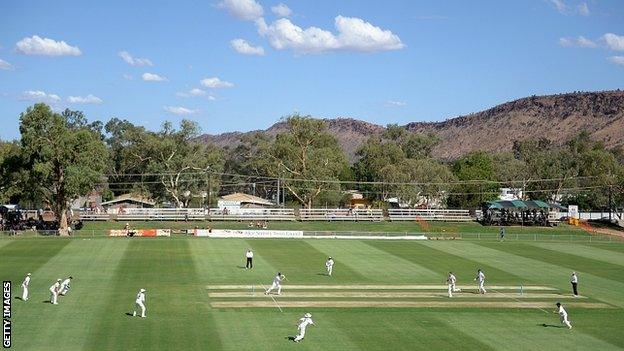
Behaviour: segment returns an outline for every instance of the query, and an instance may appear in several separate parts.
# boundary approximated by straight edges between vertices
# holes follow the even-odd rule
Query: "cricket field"
[[[303,239],[214,239],[190,237],[151,238],[118,238],[96,237],[74,238],[0,238],[0,278],[12,281],[12,350],[425,350],[624,350],[624,244],[556,241],[432,240],[426,241]],[[48,304],[49,288],[55,279],[74,276],[70,293],[59,298],[59,305]],[[296,344],[287,338],[296,335],[296,321],[306,312],[310,312],[316,325],[309,327],[303,342]],[[147,318],[131,317],[135,295],[140,288],[146,288]],[[278,271],[286,275],[282,296],[266,296],[263,292]],[[445,281],[448,271],[454,271],[462,290],[452,298],[447,297]],[[574,327],[570,330],[562,326],[554,310],[556,301],[562,302]],[[485,272],[487,295],[476,295],[474,277],[479,267]],[[32,273],[30,301],[21,301],[21,282],[28,271]],[[580,297],[572,297],[569,280],[572,271],[578,272]],[[253,270],[244,269],[244,252],[251,247],[255,253]],[[325,275],[324,263],[329,255],[336,261],[332,278]]]

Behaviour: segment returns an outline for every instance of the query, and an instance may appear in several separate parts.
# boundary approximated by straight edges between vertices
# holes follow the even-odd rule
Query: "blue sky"
[[[0,139],[18,138],[19,114],[38,100],[48,102],[57,110],[67,107],[84,111],[90,120],[119,117],[157,130],[164,120],[176,122],[184,118],[196,120],[206,133],[265,128],[294,111],[319,117],[352,117],[380,124],[441,120],[477,111],[527,95],[624,88],[624,0],[435,1],[279,0],[138,1],[0,1],[0,121]]]

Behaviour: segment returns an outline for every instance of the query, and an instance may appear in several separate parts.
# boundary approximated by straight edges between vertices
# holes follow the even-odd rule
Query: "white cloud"
[[[13,69],[13,65],[8,62],[4,60],[0,59],[0,70],[11,70]]]
[[[564,14],[567,9],[567,7],[563,0],[545,0],[549,3],[559,12]]]
[[[586,2],[583,2],[577,6],[577,10],[580,15],[584,16],[588,16],[590,15],[590,11],[588,6]]]
[[[130,74],[123,74],[122,77],[127,80],[133,80],[134,77]]]
[[[280,17],[290,17],[293,13],[291,9],[286,5],[282,3],[279,4],[271,7],[271,11],[276,15]]]
[[[559,39],[559,44],[564,47],[576,47],[589,48],[593,48],[597,47],[597,44],[593,41],[584,37],[585,36],[579,36],[576,38],[570,38],[568,37]]]
[[[624,36],[620,36],[612,33],[605,33],[602,38],[610,49],[618,51],[624,51]]]
[[[204,90],[197,88],[193,88],[188,91],[184,92],[180,92],[176,93],[177,98],[178,97],[186,98],[195,97],[199,97],[208,95],[208,93]],[[209,98],[211,97],[210,95]]]
[[[227,10],[232,16],[238,19],[243,20],[254,20],[258,19],[262,17],[264,12],[262,7],[259,3],[254,0],[222,0],[216,7]]]
[[[243,39],[235,39],[230,42],[232,48],[237,52],[241,54],[248,55],[253,55],[262,56],[265,54],[263,46],[253,46]]]
[[[24,100],[33,101],[35,102],[54,103],[61,101],[61,99],[58,95],[54,94],[49,94],[43,91],[38,90],[34,91],[30,90],[31,91],[24,91],[19,99]]]
[[[132,56],[129,52],[125,51],[118,52],[118,56],[122,58],[125,62],[133,66],[153,66],[153,64],[149,59],[145,58],[137,58]]]
[[[66,99],[69,103],[78,104],[100,104],[104,101],[102,99],[98,97],[91,94],[88,95],[84,97],[80,96],[70,96]]]
[[[164,106],[163,109],[167,112],[171,114],[178,115],[190,115],[195,114],[200,111],[196,110],[190,109],[184,107],[178,106],[179,107],[171,106]]]
[[[27,55],[54,56],[80,56],[82,53],[78,47],[71,46],[64,41],[57,41],[47,38],[42,38],[36,35],[24,38],[16,43],[16,50],[20,53]]]
[[[212,77],[210,78],[206,78],[201,80],[201,85],[208,88],[230,88],[234,86],[234,84],[230,82],[226,81],[222,81],[220,78],[216,77]]]
[[[149,73],[143,73],[142,78],[144,81],[161,82],[165,82],[169,80],[166,77],[158,75],[159,74]]]
[[[387,105],[401,107],[406,106],[407,104],[406,102],[400,101],[388,100],[387,103]]]
[[[615,64],[620,66],[624,66],[624,56],[612,56],[608,58],[608,60]]]
[[[278,50],[290,49],[299,54],[320,53],[334,51],[345,51],[372,52],[403,49],[405,45],[401,42],[400,38],[389,30],[384,30],[359,18],[336,16],[335,25],[338,34],[316,27],[311,27],[304,29],[294,24],[288,19],[278,19],[269,26],[262,18],[256,21],[257,28],[260,35],[267,38],[271,46]]]

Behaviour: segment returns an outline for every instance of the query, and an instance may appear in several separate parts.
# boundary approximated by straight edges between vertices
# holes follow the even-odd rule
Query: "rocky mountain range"
[[[496,151],[511,150],[514,141],[532,138],[546,138],[557,144],[562,144],[583,130],[587,131],[593,139],[603,141],[608,148],[624,146],[624,90],[598,92],[580,92],[543,96],[532,96],[505,103],[483,111],[438,122],[412,122],[404,126],[408,131],[416,133],[430,133],[438,136],[441,141],[434,151],[434,156],[443,159],[450,160],[475,150]],[[350,160],[354,161],[357,148],[368,136],[381,134],[386,127],[352,118],[325,119],[331,133],[335,135]],[[204,134],[198,138],[207,142],[212,142],[223,147],[233,147],[239,142],[242,135],[253,132],[234,132],[215,135]],[[284,122],[278,122],[262,132],[272,137],[286,129]]]

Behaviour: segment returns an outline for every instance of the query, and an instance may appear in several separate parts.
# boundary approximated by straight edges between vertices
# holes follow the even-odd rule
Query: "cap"
[[[310,318],[313,316],[309,313],[307,313],[303,316],[306,318]]]
[[[144,292],[147,290],[143,289],[140,289],[140,292]]]
[[[31,273],[27,273],[27,276],[31,276]]]
[[[61,282],[62,280],[61,279],[57,279],[57,282]]]

